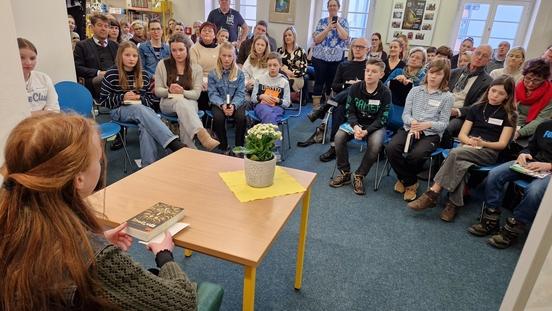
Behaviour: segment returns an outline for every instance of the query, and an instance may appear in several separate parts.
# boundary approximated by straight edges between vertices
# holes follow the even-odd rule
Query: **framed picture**
[[[440,0],[393,0],[393,7],[390,25],[387,38],[389,42],[401,34],[407,35],[411,45],[424,46],[431,46],[432,40],[439,8]]]
[[[269,22],[277,23],[290,24],[295,24],[295,10],[296,0],[270,0],[269,15]]]

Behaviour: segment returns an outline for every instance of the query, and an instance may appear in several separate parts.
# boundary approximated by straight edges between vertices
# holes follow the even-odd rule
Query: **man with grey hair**
[[[449,88],[454,96],[454,104],[451,113],[451,119],[442,139],[441,145],[445,148],[451,148],[453,143],[453,138],[457,136],[461,128],[468,110],[471,105],[477,102],[489,86],[492,81],[492,77],[484,70],[491,59],[493,51],[491,45],[483,44],[476,48],[472,55],[471,61],[465,68],[457,68],[452,71],[449,83]]]
[[[504,63],[507,54],[510,49],[510,43],[507,41],[501,41],[498,46],[498,47],[494,52],[494,54],[490,62],[486,65],[486,69],[485,69],[487,73],[490,73],[492,70],[502,68],[504,67]]]

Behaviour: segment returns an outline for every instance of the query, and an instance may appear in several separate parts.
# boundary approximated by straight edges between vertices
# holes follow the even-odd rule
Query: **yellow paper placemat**
[[[273,197],[303,192],[307,190],[284,170],[277,166],[275,171],[274,182],[272,186],[264,188],[256,188],[248,186],[246,183],[244,170],[227,172],[220,172],[219,174],[229,188],[242,203],[260,199],[271,198]]]

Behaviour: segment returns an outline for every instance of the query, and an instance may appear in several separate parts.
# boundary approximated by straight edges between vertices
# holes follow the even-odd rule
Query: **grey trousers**
[[[435,176],[434,181],[449,192],[449,199],[455,206],[464,206],[463,196],[466,181],[466,176],[470,167],[476,165],[488,165],[496,163],[499,152],[488,148],[477,149],[468,147],[458,147],[451,150],[451,151]]]
[[[203,125],[198,115],[198,105],[197,101],[184,98],[163,98],[160,104],[160,108],[162,112],[168,115],[172,115],[176,114],[178,116],[180,140],[190,148],[196,148],[193,138],[202,127],[203,129]]]

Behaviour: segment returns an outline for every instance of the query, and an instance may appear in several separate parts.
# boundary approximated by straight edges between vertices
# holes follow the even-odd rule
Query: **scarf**
[[[523,105],[530,106],[527,117],[525,122],[528,123],[534,120],[538,115],[549,103],[552,99],[552,83],[549,81],[544,81],[543,84],[532,92],[531,95],[527,96],[526,89],[522,79],[518,83],[516,87],[515,93],[515,97],[516,101]]]
[[[462,72],[458,80],[454,86],[454,93],[457,93],[461,91],[465,88],[468,81],[471,77],[478,76],[485,71],[485,67],[482,67],[478,68],[472,72],[470,72],[471,63],[470,65],[465,67]]]

